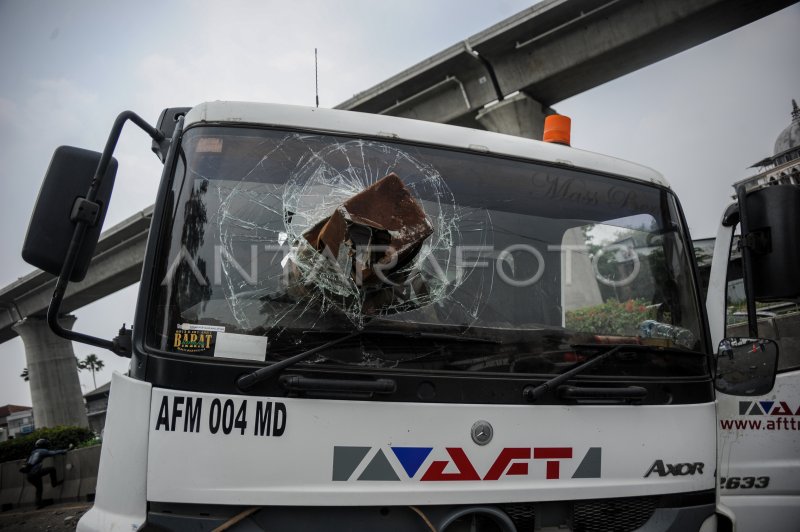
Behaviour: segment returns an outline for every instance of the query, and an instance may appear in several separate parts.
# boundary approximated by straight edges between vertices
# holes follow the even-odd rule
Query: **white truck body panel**
[[[735,397],[718,393],[719,443],[718,475],[720,483],[721,502],[735,513],[738,532],[760,531],[781,532],[795,532],[800,526],[800,370],[778,374],[774,389],[767,395],[759,397]]]
[[[718,441],[718,489],[721,503],[731,511],[738,532],[792,532],[800,530],[800,370],[779,373],[772,391],[761,397],[739,397],[717,393]],[[706,304],[713,346],[726,336],[726,303],[727,274],[731,240],[734,228],[720,225],[715,246]]]
[[[106,423],[99,467],[95,503],[93,507],[81,519],[76,530],[80,532],[105,532],[137,530],[146,521],[147,513],[146,486],[146,468],[148,449],[148,437],[149,407],[152,387],[149,383],[127,377],[115,372],[112,377]]]
[[[727,227],[720,223],[715,242],[708,288],[706,299],[706,310],[708,318],[712,348],[716,348],[725,336],[726,330],[726,307],[727,275],[730,251],[734,227]]]
[[[714,404],[659,406],[529,406],[396,403],[232,396],[179,392],[155,388],[151,405],[147,483],[148,501],[262,505],[389,505],[456,504],[583,499],[639,496],[713,489],[714,432],[702,429],[714,424]],[[285,431],[279,436],[254,435],[257,403],[285,406]],[[223,433],[224,412],[215,435],[211,428],[216,419],[211,403],[216,399],[222,404],[231,399],[234,418],[246,400],[246,428]],[[704,464],[694,472],[677,475],[646,474],[658,459],[665,464]],[[477,420],[490,421],[495,434],[489,445],[479,446],[471,440],[470,429]],[[524,458],[516,458],[500,468],[497,480],[490,474],[504,447],[514,449]],[[558,465],[548,466],[541,449],[569,449],[570,458],[554,460]],[[441,472],[449,479],[425,481],[436,468],[436,462],[447,464]],[[185,411],[190,397],[200,416],[187,423]],[[556,467],[558,478],[547,478],[549,468]],[[459,463],[459,448],[470,464]],[[173,418],[175,404],[182,413]],[[417,459],[401,461],[409,453]],[[418,449],[398,453],[394,449]]]

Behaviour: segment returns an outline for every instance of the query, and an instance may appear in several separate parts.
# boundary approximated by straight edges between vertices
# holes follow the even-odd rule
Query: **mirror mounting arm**
[[[770,227],[758,230],[750,231],[747,235],[740,240],[742,246],[748,247],[754,253],[763,255],[772,251],[771,236]]]
[[[74,223],[81,221],[86,222],[90,227],[96,224],[98,220],[100,212],[100,205],[96,202],[90,201],[85,198],[78,197],[73,205],[72,211],[69,219]]]
[[[742,246],[742,268],[743,272],[749,335],[754,338],[758,337],[758,329],[755,300],[755,293],[752,269],[752,260],[753,246],[749,245],[754,240],[754,236],[751,236],[748,221],[746,205],[747,192],[746,187],[742,184],[736,189],[741,231],[741,240],[746,244]]]
[[[141,128],[155,141],[159,142],[165,138],[163,134],[132,111],[124,111],[118,115],[109,134],[106,144],[86,197],[76,202],[73,208],[73,219],[75,226],[47,313],[48,324],[54,333],[63,338],[107,349],[121,356],[131,356],[130,350],[125,348],[124,343],[116,342],[69,330],[63,328],[58,321],[61,305],[87,229],[92,225],[92,211],[97,204],[95,201],[98,189],[107,170],[124,125],[129,120]]]

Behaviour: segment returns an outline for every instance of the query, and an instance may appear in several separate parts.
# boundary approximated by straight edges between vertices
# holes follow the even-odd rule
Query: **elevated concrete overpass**
[[[795,0],[545,0],[435,55],[338,105],[337,108],[455,124],[540,139],[544,117],[555,103],[711,39],[793,4]],[[56,393],[70,380],[80,402],[71,342],[53,336],[43,320],[55,282],[52,276],[37,270],[0,290],[0,344],[19,334],[25,343],[36,420],[41,427],[62,424],[87,425],[81,405],[64,406],[74,401]],[[139,281],[152,208],[148,208],[103,233],[86,280],[69,286],[62,309],[67,313]]]
[[[791,0],[545,0],[437,54],[340,104],[337,108],[412,118],[515,133],[515,116],[492,118],[485,106],[502,101],[517,91],[537,104],[525,105],[523,110],[546,107],[743,26],[792,4]]]

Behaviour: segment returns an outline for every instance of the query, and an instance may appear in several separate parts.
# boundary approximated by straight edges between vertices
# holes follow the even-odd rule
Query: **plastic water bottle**
[[[684,347],[688,349],[692,349],[695,343],[695,338],[693,333],[688,329],[652,320],[645,320],[639,326],[639,337],[644,339],[648,338],[657,339],[664,339],[670,341],[674,344]]]

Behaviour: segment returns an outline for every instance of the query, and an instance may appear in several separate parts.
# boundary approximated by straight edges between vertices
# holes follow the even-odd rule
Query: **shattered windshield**
[[[663,189],[605,176],[513,159],[379,140],[265,129],[197,127],[185,133],[168,203],[171,212],[162,239],[155,304],[150,319],[148,343],[155,348],[176,353],[267,361],[276,360],[355,331],[363,331],[356,350],[349,342],[307,363],[332,362],[382,367],[415,364],[436,369],[491,369],[502,356],[533,357],[565,349],[576,343],[645,343],[701,351],[701,330],[687,252],[674,199]]]

